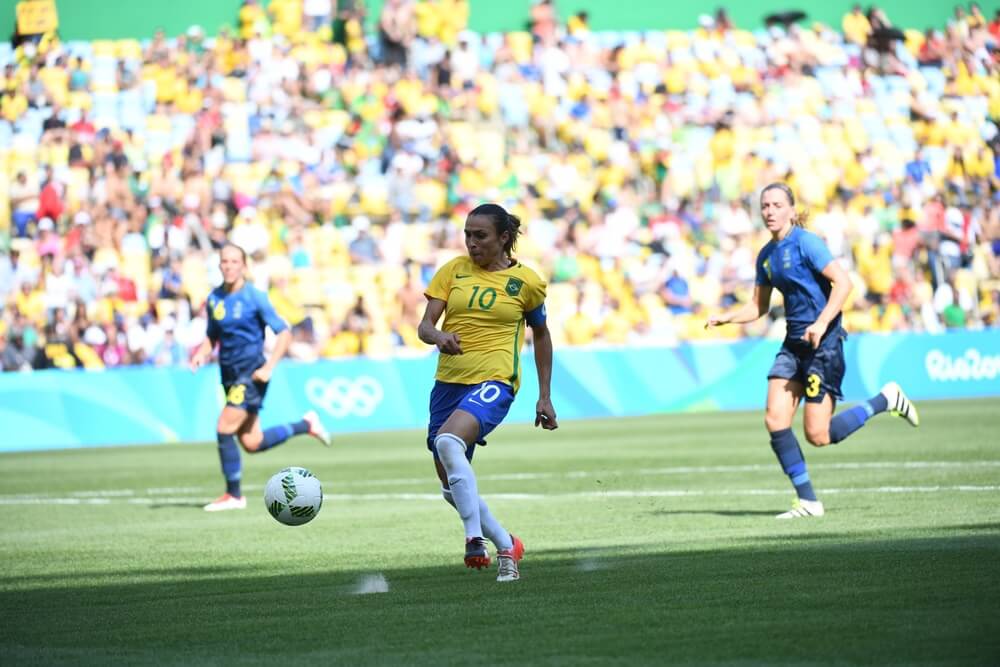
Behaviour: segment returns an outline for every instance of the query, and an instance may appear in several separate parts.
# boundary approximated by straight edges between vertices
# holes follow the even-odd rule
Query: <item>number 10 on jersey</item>
[[[495,289],[491,287],[483,289],[478,285],[473,287],[473,291],[468,304],[468,308],[472,309],[478,306],[479,309],[486,310],[491,309],[494,304],[497,297],[497,293]]]

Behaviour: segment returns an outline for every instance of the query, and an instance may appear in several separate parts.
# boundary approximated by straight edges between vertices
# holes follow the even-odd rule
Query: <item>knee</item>
[[[442,496],[445,501],[450,505],[457,508],[451,490],[447,488],[442,487]]]
[[[238,436],[238,439],[243,449],[249,453],[252,453],[258,451],[262,443],[263,438],[262,434],[254,433],[247,433]]]
[[[785,415],[770,411],[765,412],[765,424],[767,431],[771,433],[791,427],[789,421]]]
[[[435,439],[435,446],[438,456],[446,471],[448,471],[461,460],[465,460],[466,445],[461,439],[454,435],[449,433],[444,433],[438,435]]]
[[[831,442],[828,428],[812,428],[806,427],[805,432],[806,440],[812,445],[816,447],[822,447],[827,445]]]
[[[240,424],[229,420],[225,420],[221,416],[216,425],[216,430],[217,434],[226,436],[237,435],[239,430]]]

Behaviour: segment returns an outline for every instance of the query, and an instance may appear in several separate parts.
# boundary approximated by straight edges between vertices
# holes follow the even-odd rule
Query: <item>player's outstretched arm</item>
[[[544,322],[539,325],[532,327],[534,354],[539,386],[539,398],[536,405],[536,415],[535,426],[540,426],[544,429],[551,430],[558,428],[556,414],[552,404],[550,395],[553,354],[552,340],[547,326]]]
[[[735,309],[723,314],[710,317],[705,324],[706,329],[727,324],[742,324],[752,322],[760,318],[769,311],[772,288],[766,285],[755,285],[753,299],[749,302]]]

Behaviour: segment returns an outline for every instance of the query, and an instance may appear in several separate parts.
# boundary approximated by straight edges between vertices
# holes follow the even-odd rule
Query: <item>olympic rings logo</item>
[[[348,416],[369,417],[374,413],[384,396],[384,391],[380,383],[374,378],[366,375],[355,378],[337,377],[327,380],[320,378],[311,378],[305,384],[306,398],[333,418],[343,418]]]

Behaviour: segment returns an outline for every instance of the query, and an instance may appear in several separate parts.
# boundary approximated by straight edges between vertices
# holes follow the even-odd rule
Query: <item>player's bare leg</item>
[[[804,410],[804,429],[807,441],[814,446],[821,447],[831,444],[830,429],[831,421],[835,408],[836,403],[829,394],[826,394],[821,402],[806,402]]]
[[[256,413],[245,413],[246,417],[237,430],[238,440],[243,449],[249,453],[253,453],[259,450],[264,438],[263,430],[261,429],[259,415]]]

